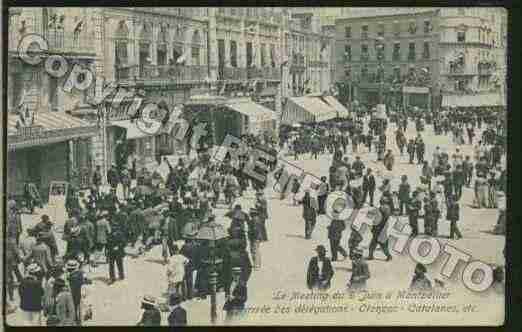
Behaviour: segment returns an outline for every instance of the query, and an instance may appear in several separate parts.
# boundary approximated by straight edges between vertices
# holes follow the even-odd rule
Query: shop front
[[[241,134],[261,135],[266,134],[274,137],[276,129],[276,124],[277,116],[275,112],[259,104],[254,102],[247,98],[243,99],[239,99],[231,100],[226,106],[241,115],[243,118],[240,122],[241,124],[239,132]]]
[[[132,168],[134,164],[137,170],[142,169],[143,167],[151,169],[156,165],[156,135],[151,135],[140,129],[135,121],[127,120],[122,120],[118,121],[112,121],[108,127],[110,147],[108,149],[111,155],[112,164],[120,165]]]
[[[17,115],[9,114],[8,119],[8,132],[7,141],[8,145],[7,166],[7,190],[10,195],[18,196],[23,194],[24,183],[34,183],[43,200],[46,201],[48,197],[49,184],[53,181],[66,181],[81,187],[80,176],[84,165],[91,165],[91,157],[87,151],[83,154],[79,151],[84,151],[85,147],[92,136],[96,135],[98,128],[89,123],[65,114],[56,112],[40,112],[35,114],[34,121],[30,124],[23,125]]]
[[[406,110],[412,107],[416,107],[422,110],[430,111],[432,103],[431,102],[431,95],[429,87],[418,87],[404,86],[402,90],[403,94],[403,106]]]

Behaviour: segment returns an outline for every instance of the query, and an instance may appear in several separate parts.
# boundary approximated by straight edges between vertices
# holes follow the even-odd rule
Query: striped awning
[[[337,117],[337,111],[325,102],[321,101],[319,97],[303,96],[305,97],[297,97],[289,98],[283,116],[282,122],[290,124],[301,122],[320,122],[329,120]]]
[[[261,122],[275,120],[277,119],[276,113],[265,107],[259,104],[249,101],[245,102],[227,103],[226,105],[233,110],[243,114],[249,117],[250,121],[255,122]]]
[[[335,97],[331,96],[327,96],[323,98],[326,102],[338,112],[338,116],[342,118],[348,117],[349,116],[349,112],[347,108],[340,103]]]
[[[41,111],[34,114],[34,122],[30,125],[23,125],[20,117],[16,114],[8,114],[8,121],[7,136],[8,150],[13,150],[21,148],[56,143],[82,137],[87,137],[96,135],[98,131],[97,125],[60,112]]]

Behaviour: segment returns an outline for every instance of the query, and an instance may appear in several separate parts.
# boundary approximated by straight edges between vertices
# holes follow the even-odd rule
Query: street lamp
[[[216,256],[216,241],[227,237],[228,235],[223,226],[211,219],[212,221],[202,225],[195,237],[198,240],[204,240],[209,241],[209,255],[208,259],[202,261],[206,264],[209,264],[210,268],[209,278],[209,282],[211,293],[211,323],[215,325],[217,320],[216,297],[217,279],[218,275],[217,270],[217,265],[222,263],[222,259]]]
[[[379,81],[379,103],[382,104],[383,102],[383,95],[384,77],[381,78],[380,71],[383,70],[382,65],[382,63],[384,55],[384,42],[383,44],[384,38],[382,37],[378,37],[376,38],[375,39],[375,43],[376,57],[378,61],[378,65],[377,78]],[[381,76],[384,76],[384,72],[383,75]]]
[[[208,95],[212,94],[211,93],[211,84],[212,82],[209,76],[208,75],[205,79],[205,82],[208,86]]]

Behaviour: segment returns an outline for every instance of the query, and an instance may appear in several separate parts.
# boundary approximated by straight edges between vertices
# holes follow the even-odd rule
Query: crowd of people
[[[53,221],[47,214],[22,237],[21,208],[13,199],[8,202],[7,274],[8,312],[16,311],[14,291],[17,287],[26,325],[50,325],[57,326],[80,325],[94,315],[86,290],[92,283],[84,271],[96,269],[102,261],[109,265],[109,285],[125,279],[125,259],[132,250],[135,257],[148,255],[153,247],[160,246],[167,279],[166,302],[147,294],[142,300],[143,316],[137,324],[143,326],[161,326],[161,311],[170,311],[168,325],[187,325],[188,315],[182,304],[195,298],[205,298],[212,293],[211,275],[217,271],[216,291],[225,293],[226,323],[240,319],[248,297],[248,282],[252,273],[262,266],[261,245],[268,240],[268,203],[264,193],[270,172],[275,180],[292,179],[281,190],[281,199],[292,198],[294,204],[302,205],[305,239],[311,239],[318,216],[327,214],[326,199],[332,191],[346,192],[354,209],[368,208],[366,217],[375,220],[367,257],[360,246],[363,236],[351,227],[347,250],[340,244],[346,227],[335,206],[325,242],[329,244],[330,258],[324,245],[316,246],[317,255],[308,263],[307,286],[311,289],[328,289],[334,276],[331,261],[351,259],[354,267],[347,287],[357,290],[364,289],[371,275],[366,261],[374,259],[376,248],[380,247],[388,262],[393,259],[386,242],[381,242],[379,235],[389,218],[408,218],[412,237],[420,235],[419,220],[423,220],[425,234],[435,237],[440,236],[439,223],[450,222],[450,234],[443,235],[457,240],[465,236],[459,229],[460,209],[463,188],[474,188],[475,208],[504,208],[498,203],[506,193],[505,141],[494,128],[495,123],[484,117],[467,118],[460,110],[450,109],[436,116],[401,113],[389,114],[388,120],[361,115],[341,122],[295,126],[281,141],[279,147],[261,137],[242,137],[242,145],[232,144],[221,163],[211,157],[209,150],[199,150],[196,158],[189,160],[179,159],[174,167],[166,157],[160,163],[169,170],[165,177],[159,171],[131,170],[121,165],[113,165],[105,175],[110,188],[108,192],[103,191],[101,170],[98,166],[92,178],[93,187],[86,192],[71,190],[67,197],[66,209],[69,217],[65,223],[61,239],[67,244],[64,251],[59,250]],[[278,152],[288,152],[297,160],[308,154],[314,160],[321,154],[333,155],[331,165],[317,186],[305,189],[302,197],[295,195],[301,190],[299,180],[290,176],[284,166],[277,166]],[[386,131],[389,121],[396,123],[395,142],[402,156],[406,153],[410,164],[416,164],[421,184],[414,189],[406,174],[399,173]],[[432,124],[436,135],[453,134],[456,147],[452,152],[436,148],[432,156],[427,156],[423,133],[426,124]],[[215,212],[217,208],[226,209],[225,217],[231,220],[226,236],[215,241],[197,238],[201,229],[217,223]],[[433,287],[425,275],[426,267],[420,264],[415,268],[412,289],[428,290]],[[262,167],[255,163],[256,149],[261,149],[274,157]],[[372,145],[376,147],[376,167],[362,161],[359,154],[372,152]],[[255,192],[254,203],[248,210],[237,201],[250,192]],[[474,146],[474,155],[463,155],[459,147],[466,144]],[[415,122],[417,133],[415,137],[406,138],[408,124]],[[263,181],[244,172],[245,167],[265,175]],[[485,121],[487,127],[478,141],[474,137]],[[400,184],[394,185],[392,179],[400,175]],[[122,189],[123,197],[117,195],[118,188]],[[463,139],[464,129],[469,141]]]
[[[370,274],[365,260],[373,260],[376,248],[380,246],[387,262],[392,260],[387,241],[380,242],[379,235],[390,217],[408,217],[412,237],[420,235],[419,222],[423,221],[424,234],[434,237],[445,237],[457,240],[464,236],[458,226],[461,215],[461,200],[463,189],[473,187],[475,208],[500,208],[500,217],[494,231],[498,234],[505,234],[505,203],[499,204],[499,199],[505,201],[507,177],[505,162],[505,140],[495,117],[471,115],[460,109],[448,109],[435,118],[429,114],[401,113],[388,116],[396,123],[395,141],[401,156],[407,153],[410,164],[417,164],[420,184],[415,188],[411,185],[407,176],[395,168],[395,157],[391,149],[387,148],[386,125],[369,126],[363,131],[363,122],[372,124],[371,117],[363,121],[364,115],[345,125],[326,125],[293,129],[298,132],[287,146],[292,150],[296,160],[303,157],[304,153],[310,153],[310,158],[317,159],[317,153],[332,153],[333,157],[328,176],[321,176],[322,184],[316,187],[313,194],[308,189],[301,202],[305,224],[305,238],[310,240],[317,218],[326,213],[324,204],[327,194],[332,191],[344,191],[352,200],[354,209],[370,208],[367,217],[373,220],[372,237],[367,258],[363,259],[363,252],[359,245],[363,239],[356,229],[351,228],[348,243],[348,252],[340,245],[346,226],[342,220],[333,219],[328,228],[328,238],[331,254],[327,260],[325,246],[321,245],[317,247],[318,256],[312,259],[308,268],[308,288],[313,289],[324,289],[329,287],[333,273],[330,261],[337,261],[339,257],[352,259],[353,269],[349,287],[353,289],[363,289]],[[453,134],[454,151],[444,151],[437,146],[432,156],[426,156],[426,144],[422,136],[426,124],[432,124],[436,135]],[[365,147],[369,154],[372,140],[378,145],[376,162],[379,166],[373,168],[363,163],[359,155]],[[426,268],[420,264],[415,270],[412,288],[426,289],[427,282],[423,281]],[[407,127],[412,121],[415,125],[416,137],[406,138]],[[449,234],[440,234],[438,225],[442,222],[449,222]],[[460,151],[465,144],[473,146],[473,155],[465,155]],[[299,190],[298,180],[288,185],[294,196]],[[483,130],[479,141],[475,140],[475,133],[482,129],[483,124],[488,127]],[[468,137],[467,142],[462,139],[462,129],[465,124]],[[374,207],[374,198],[376,191],[380,197],[378,207]],[[400,175],[400,182],[393,186],[391,179]],[[279,178],[286,170],[282,167],[276,174]],[[317,261],[324,263],[320,272],[317,266]],[[379,177],[382,182],[377,186]]]

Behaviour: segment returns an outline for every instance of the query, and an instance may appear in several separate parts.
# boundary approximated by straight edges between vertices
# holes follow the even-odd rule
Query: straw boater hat
[[[149,295],[145,295],[142,299],[142,304],[146,304],[154,306],[156,306],[156,300],[153,296]]]
[[[27,268],[26,270],[28,274],[33,274],[33,275],[41,271],[41,267],[36,263],[31,263]]]
[[[79,263],[77,260],[73,259],[67,261],[66,266],[67,271],[74,271],[78,269],[80,264]]]
[[[79,235],[80,234],[80,230],[81,230],[79,226],[75,226],[71,228],[70,233],[73,236]]]
[[[363,252],[362,249],[358,248],[355,248],[353,252],[353,256],[356,257],[361,257],[363,256]]]

